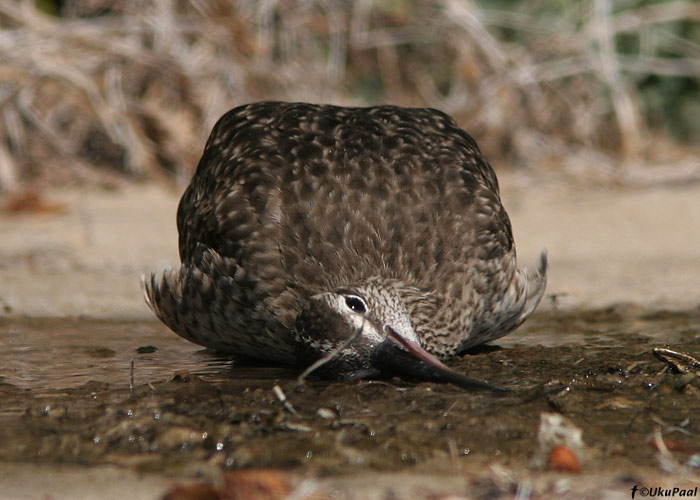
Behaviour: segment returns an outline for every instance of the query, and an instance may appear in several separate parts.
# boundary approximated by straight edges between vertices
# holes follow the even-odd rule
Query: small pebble
[[[554,446],[550,452],[549,457],[548,464],[550,468],[561,471],[580,472],[580,466],[578,458],[574,452],[569,447],[558,445],[560,446]]]
[[[317,415],[321,417],[322,418],[330,420],[334,419],[338,416],[333,411],[327,408],[319,408],[317,411]]]

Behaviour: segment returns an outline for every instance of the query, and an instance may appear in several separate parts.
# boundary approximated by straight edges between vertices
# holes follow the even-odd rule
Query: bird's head
[[[372,355],[378,345],[387,340],[389,328],[408,340],[419,343],[411,324],[409,315],[399,295],[389,286],[376,283],[364,283],[340,288],[312,296],[298,317],[297,322],[297,337],[301,359],[308,364],[336,352],[328,361],[319,367],[319,373],[331,378],[352,378],[372,376],[380,373],[380,368],[373,363]]]
[[[424,348],[412,326],[410,315],[398,291],[389,283],[378,281],[370,281],[359,284],[341,287],[329,292],[320,293],[311,297],[297,318],[296,331],[298,351],[301,362],[308,365],[318,362],[317,373],[329,378],[346,379],[371,377],[380,374],[403,376],[418,379],[451,382],[467,388],[498,389],[455,372]]]

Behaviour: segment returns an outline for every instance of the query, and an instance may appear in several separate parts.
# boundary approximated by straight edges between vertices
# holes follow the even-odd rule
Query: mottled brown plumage
[[[519,271],[509,218],[500,202],[497,178],[474,142],[450,117],[436,110],[392,107],[348,108],[296,103],[264,102],[239,107],[225,114],[213,129],[196,172],[179,205],[177,217],[181,266],[144,282],[145,298],[158,317],[179,335],[198,344],[228,352],[302,366],[327,353],[361,329],[361,334],[326,366],[327,375],[345,377],[376,373],[371,351],[387,337],[387,326],[441,359],[507,334],[528,317],[541,299],[546,283],[546,258],[543,254],[537,274]]]

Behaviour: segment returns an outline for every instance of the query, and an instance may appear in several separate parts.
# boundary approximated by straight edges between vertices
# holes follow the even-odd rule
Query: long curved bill
[[[451,369],[434,356],[421,347],[417,342],[406,339],[389,326],[385,326],[387,338],[376,346],[372,352],[372,364],[378,369],[385,373],[392,375],[404,376],[425,381],[444,382],[451,383],[465,389],[472,390],[485,390],[502,393],[510,391],[479,380],[468,377]]]

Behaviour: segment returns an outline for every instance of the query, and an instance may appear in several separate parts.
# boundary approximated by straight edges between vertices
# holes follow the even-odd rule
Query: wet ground
[[[647,480],[645,470],[671,473],[686,481],[700,481],[700,374],[679,374],[651,353],[655,347],[666,347],[698,357],[700,353],[700,309],[673,312],[620,306],[588,311],[540,311],[517,332],[488,347],[448,363],[457,370],[514,391],[504,396],[462,390],[453,386],[394,379],[347,382],[308,381],[299,386],[294,372],[282,368],[251,365],[226,359],[185,342],[155,322],[117,322],[80,319],[0,319],[0,462],[88,467],[108,465],[187,479],[215,478],[218,472],[254,468],[279,469],[317,478],[361,475],[378,471],[402,471],[417,474],[457,476],[465,471],[490,469],[491,475],[469,485],[469,498],[513,497],[515,485],[492,478],[496,466],[531,471],[541,413],[561,413],[583,431],[582,472],[613,474],[610,489],[624,491]],[[667,449],[658,451],[660,435]]]

